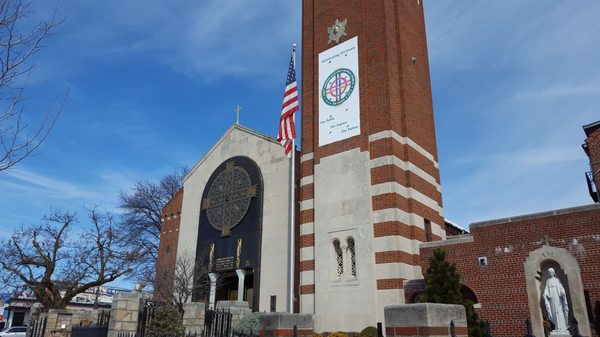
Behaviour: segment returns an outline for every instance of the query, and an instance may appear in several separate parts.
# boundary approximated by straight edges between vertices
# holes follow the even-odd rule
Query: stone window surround
[[[331,278],[331,283],[338,285],[345,285],[356,284],[358,272],[357,264],[356,243],[354,230],[330,233],[330,244]],[[338,261],[341,259],[341,267],[340,269]],[[337,250],[338,245],[342,255],[339,256],[340,251]],[[353,242],[353,247],[350,247],[350,242]],[[341,270],[341,274],[338,272]]]

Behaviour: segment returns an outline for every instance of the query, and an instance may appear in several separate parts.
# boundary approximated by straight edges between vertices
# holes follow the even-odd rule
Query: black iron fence
[[[218,309],[216,310],[210,310],[206,311],[205,316],[204,331],[203,329],[202,337],[230,337],[231,335],[232,326],[231,325],[232,315],[229,310]]]
[[[83,326],[80,322],[80,326],[73,326],[71,330],[71,337],[106,337],[108,334],[108,327],[110,319],[110,311],[106,310],[97,312],[99,313],[95,322],[88,326]]]
[[[155,312],[158,308],[170,305],[162,302],[153,301],[148,299],[149,300],[144,301],[142,306],[140,307],[139,312],[137,329],[135,333],[135,336],[131,335],[133,337],[146,337],[147,330],[155,316]],[[175,307],[180,313],[182,319],[183,316],[183,312],[182,308]],[[128,337],[125,334],[124,337]],[[188,336],[194,336],[193,334]],[[178,335],[174,337],[179,337]],[[188,337],[187,335],[184,337]]]

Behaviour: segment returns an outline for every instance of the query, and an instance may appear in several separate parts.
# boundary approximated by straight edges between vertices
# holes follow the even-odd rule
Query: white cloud
[[[88,188],[84,188],[67,181],[47,177],[21,168],[18,170],[9,171],[8,176],[17,180],[20,184],[16,184],[8,182],[2,182],[5,183],[12,184],[14,188],[20,189],[23,192],[32,192],[41,193],[48,197],[71,199],[86,199],[99,200],[104,198],[103,195],[93,191]]]
[[[580,146],[585,138],[580,126],[597,120],[600,103],[600,45],[593,43],[600,34],[596,13],[600,12],[600,2],[586,0],[577,4],[555,1],[506,1],[498,2],[464,1],[426,2],[428,38],[438,137],[444,204],[447,217],[465,226],[470,222],[590,203],[582,173],[588,169],[587,160]]]
[[[98,58],[109,61],[125,59],[155,60],[184,74],[201,79],[223,78],[229,75],[244,76],[269,73],[269,65],[286,53],[292,42],[300,42],[300,2],[263,0],[243,1],[186,1],[168,2],[156,0],[145,1],[137,0],[115,0],[108,5],[94,1],[66,0],[60,2],[59,13],[65,13],[66,19],[51,44],[61,46],[55,49],[55,54],[46,58],[46,62],[51,63],[63,70],[72,69],[82,71],[76,64],[84,60],[88,62]],[[56,59],[57,54],[65,55],[63,59]],[[53,69],[54,73],[61,70]]]

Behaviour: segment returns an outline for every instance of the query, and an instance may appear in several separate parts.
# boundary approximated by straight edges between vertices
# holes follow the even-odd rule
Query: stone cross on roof
[[[242,108],[241,109],[240,105],[237,105],[234,110],[236,113],[236,124],[239,125],[239,113],[241,112]]]

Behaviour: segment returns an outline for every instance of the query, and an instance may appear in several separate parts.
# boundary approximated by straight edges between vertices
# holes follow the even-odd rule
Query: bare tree
[[[203,264],[206,259],[208,252],[202,252],[200,258],[196,259],[192,253],[186,251],[182,254],[179,254],[174,267],[171,265],[159,266],[154,285],[154,294],[155,298],[170,303],[182,308],[183,303],[191,302],[193,297],[201,301],[208,301],[210,292],[210,287],[211,283],[208,275],[209,273],[208,266]],[[216,289],[221,287],[223,278],[221,274],[217,274]]]
[[[2,243],[0,247],[0,275],[6,284],[18,288],[31,290],[42,304],[45,310],[64,308],[77,294],[82,293],[91,288],[105,284],[131,272],[131,266],[137,256],[135,252],[119,250],[120,243],[127,238],[115,230],[115,223],[111,214],[91,209],[89,213],[90,223],[84,228],[80,228],[76,214],[67,212],[56,211],[44,217],[45,224],[23,228],[15,232],[12,238]]]
[[[47,138],[62,110],[67,94],[62,97],[57,97],[45,113],[45,116],[38,126],[30,130],[24,120],[23,93],[27,75],[33,69],[32,56],[42,47],[42,43],[51,35],[54,29],[60,22],[53,17],[47,21],[43,21],[29,29],[23,29],[23,22],[29,13],[29,4],[20,0],[0,0],[0,172],[11,168],[32,154],[42,143]]]
[[[154,280],[155,264],[157,260],[162,223],[162,211],[165,206],[182,187],[182,183],[186,170],[181,168],[172,172],[161,178],[159,182],[143,181],[137,181],[128,193],[122,192],[120,196],[120,208],[124,210],[120,229],[127,232],[137,240],[128,241],[128,247],[136,250],[140,255],[139,265],[135,268],[138,280],[151,284]]]

